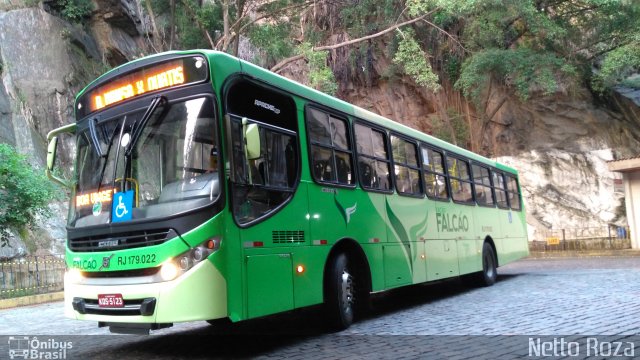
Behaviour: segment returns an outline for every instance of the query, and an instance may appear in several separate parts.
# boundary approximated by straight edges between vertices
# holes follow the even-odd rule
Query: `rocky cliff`
[[[554,229],[599,226],[612,222],[623,224],[625,219],[620,194],[614,191],[613,181],[618,176],[607,171],[606,161],[619,157],[633,155],[640,142],[640,127],[634,105],[614,111],[596,103],[584,89],[574,89],[569,92],[524,103],[495,89],[487,98],[487,109],[498,109],[489,122],[483,124],[477,110],[446,83],[442,92],[435,94],[418,87],[408,79],[389,75],[390,61],[380,54],[367,54],[354,66],[346,66],[344,56],[334,51],[329,58],[340,85],[338,97],[423,131],[432,132],[434,121],[440,119],[452,109],[463,116],[469,132],[469,143],[474,150],[504,162],[520,170],[531,239],[541,237],[546,229]],[[97,0],[91,18],[85,26],[73,25],[46,11],[46,7],[0,6],[0,64],[2,84],[0,88],[0,141],[14,145],[22,152],[32,155],[35,163],[43,165],[45,156],[45,138],[48,131],[71,121],[74,95],[92,79],[111,67],[136,58],[148,52],[147,26],[137,0]],[[15,254],[18,248],[35,248],[28,244],[37,238],[37,246],[57,253],[63,249],[65,233],[63,215],[53,221],[43,222],[43,230],[30,235],[31,240],[15,235],[12,250],[0,249]],[[303,63],[291,67],[284,75],[304,81]],[[73,144],[69,139],[63,146],[63,163],[70,167],[69,152],[73,150]],[[63,204],[51,204],[56,214],[66,214]]]
[[[0,6],[0,76],[2,83],[0,87],[0,142],[12,144],[21,152],[29,155],[38,168],[43,166],[46,154],[46,134],[53,129],[73,121],[73,103],[76,93],[97,76],[110,68],[143,54],[144,42],[141,22],[137,16],[136,2],[97,1],[97,10],[93,14],[90,22],[84,27],[71,24],[44,10],[47,6],[29,7],[15,3],[10,6]],[[22,253],[40,250],[60,253],[64,250],[66,205],[51,203],[53,219],[42,219],[40,229],[22,235],[12,234],[10,246],[0,249],[0,257],[9,257]],[[74,148],[73,139],[67,138],[58,154],[64,171],[71,172],[71,154]]]

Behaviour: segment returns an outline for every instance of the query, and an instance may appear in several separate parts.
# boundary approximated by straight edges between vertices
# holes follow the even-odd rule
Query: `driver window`
[[[227,111],[229,118],[229,130],[231,138],[232,198],[234,219],[241,225],[250,224],[278,210],[292,197],[298,177],[298,167],[297,110],[291,97],[245,80],[240,80],[230,86],[225,98]],[[257,126],[260,143],[259,154],[255,154],[249,159],[245,133],[249,125]]]

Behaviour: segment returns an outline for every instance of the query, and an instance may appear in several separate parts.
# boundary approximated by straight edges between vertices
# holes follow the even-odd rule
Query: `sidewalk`
[[[32,295],[0,300],[0,310],[5,309],[13,308],[21,306],[26,306],[40,304],[50,302],[59,301],[63,300],[64,296],[64,292],[56,292],[52,293],[48,293],[44,294]]]
[[[560,251],[562,250],[554,251],[530,251],[529,258],[561,258],[578,257],[576,258],[585,257],[627,257],[640,256],[640,249],[621,249],[619,250],[616,249],[612,250],[584,250],[578,251],[574,250]]]

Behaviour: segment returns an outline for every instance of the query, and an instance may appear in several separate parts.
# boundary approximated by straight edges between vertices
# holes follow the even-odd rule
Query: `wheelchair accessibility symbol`
[[[112,222],[117,222],[131,220],[132,218],[132,208],[133,202],[134,190],[130,190],[128,191],[114,194],[113,202],[112,207]]]

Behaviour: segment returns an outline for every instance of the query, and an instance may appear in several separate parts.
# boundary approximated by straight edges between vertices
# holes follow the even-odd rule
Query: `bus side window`
[[[492,172],[493,184],[495,192],[497,205],[501,208],[506,209],[508,208],[507,195],[504,180],[503,174],[496,172]]]
[[[359,175],[361,178],[361,184],[365,189],[387,191],[391,190],[391,177],[389,155],[387,149],[386,135],[381,131],[357,123],[354,127],[356,136],[356,144],[358,151]]]
[[[425,192],[429,197],[439,199],[445,200],[449,198],[449,195],[446,182],[446,176],[444,170],[443,156],[441,152],[421,145],[423,175],[425,186]]]
[[[447,159],[447,169],[450,179],[451,185],[452,197],[455,201],[462,202],[469,202],[473,201],[472,187],[469,170],[469,163],[465,160],[460,159],[448,156]]]
[[[312,107],[308,107],[306,113],[306,123],[310,141],[312,174],[315,180],[321,182],[326,182],[343,185],[349,185],[354,184],[354,178],[352,175],[352,158],[349,129],[346,121]]]
[[[494,206],[494,200],[491,187],[491,180],[489,170],[488,168],[473,163],[472,168],[473,176],[475,187],[476,201],[479,205],[488,206]]]
[[[416,147],[414,143],[405,140],[391,134],[392,153],[395,167],[394,172],[396,180],[396,190],[401,194],[417,196],[422,195],[422,188],[420,182],[420,171],[418,167],[418,155]]]
[[[508,196],[510,207],[513,210],[519,211],[521,208],[519,188],[516,178],[510,175],[506,175]]]

